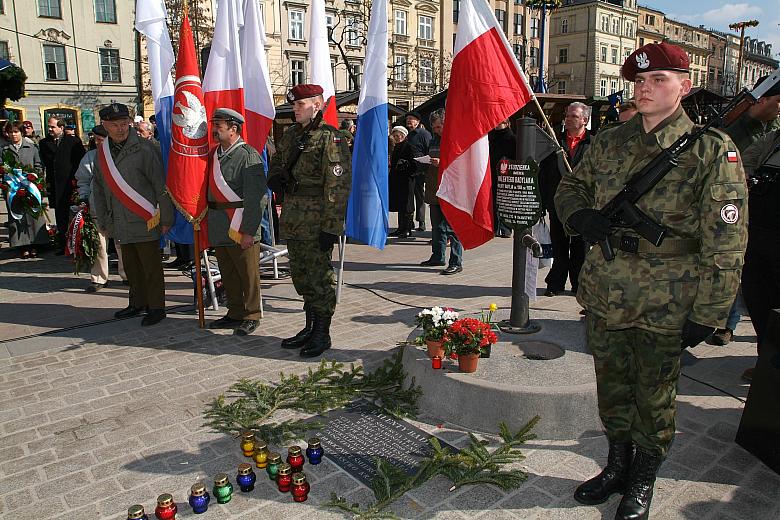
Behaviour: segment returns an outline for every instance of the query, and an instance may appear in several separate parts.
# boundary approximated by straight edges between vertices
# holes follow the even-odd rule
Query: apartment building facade
[[[113,101],[129,104],[134,107],[138,100],[137,42],[133,30],[127,28],[127,20],[134,20],[134,2],[119,0],[0,0],[0,58],[6,58],[22,68],[28,76],[25,97],[16,102],[7,101],[6,107],[12,119],[31,120],[40,134],[46,121],[52,115],[76,126],[81,137],[94,126],[99,109]]]
[[[757,39],[747,37],[744,39],[743,54],[743,64],[737,91],[743,87],[752,88],[760,77],[772,73],[778,66],[778,60],[773,58],[772,49],[772,45]]]
[[[695,27],[666,17],[664,24],[664,31],[665,41],[677,45],[687,52],[690,65],[690,77],[694,87],[706,87],[711,53],[710,46],[710,32],[702,27]]]

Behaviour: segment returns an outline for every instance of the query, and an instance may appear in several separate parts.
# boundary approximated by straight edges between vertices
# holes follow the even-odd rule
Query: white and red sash
[[[209,170],[209,190],[217,200],[219,202],[240,202],[244,200],[234,192],[227,183],[222,174],[219,160],[217,153],[219,146],[218,144],[209,156],[211,164]],[[241,244],[241,234],[240,230],[243,217],[244,208],[229,208],[224,210],[226,211],[230,220],[228,235],[235,242]],[[243,143],[237,144],[242,145]]]
[[[113,194],[125,208],[138,216],[146,222],[148,231],[152,229],[158,225],[160,221],[160,214],[159,205],[156,206],[146,199],[125,181],[115,164],[110,152],[109,145],[109,139],[105,139],[101,147],[98,147],[98,158],[104,180]]]

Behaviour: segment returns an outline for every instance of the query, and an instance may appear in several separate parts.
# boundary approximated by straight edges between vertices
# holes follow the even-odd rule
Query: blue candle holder
[[[191,493],[188,502],[195,514],[201,514],[207,511],[210,501],[210,496],[207,491],[204,483],[200,482],[195,484],[191,488]]]
[[[321,463],[322,457],[324,455],[324,451],[318,438],[314,437],[308,441],[308,445],[306,451],[306,455],[308,459],[309,464],[316,465]]]
[[[253,490],[256,482],[256,475],[253,470],[251,464],[243,463],[238,465],[238,473],[236,477],[237,484],[242,492],[249,492]]]

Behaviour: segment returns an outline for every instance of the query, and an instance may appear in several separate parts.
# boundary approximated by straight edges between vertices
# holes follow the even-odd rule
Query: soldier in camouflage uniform
[[[738,286],[746,242],[747,207],[745,177],[735,145],[725,134],[713,130],[679,158],[679,164],[637,202],[638,208],[668,230],[665,241],[657,248],[628,228],[613,230],[610,221],[597,211],[620,191],[631,176],[662,150],[695,126],[680,107],[681,97],[691,90],[687,53],[672,44],[646,44],[628,57],[621,70],[626,80],[635,82],[636,100],[640,115],[617,128],[599,133],[575,170],[561,181],[555,197],[557,211],[569,232],[579,234],[591,244],[608,238],[616,253],[614,260],[606,262],[599,247],[590,248],[581,272],[577,300],[588,311],[586,334],[595,365],[599,411],[609,442],[608,464],[602,473],[577,487],[574,499],[585,504],[600,504],[616,491],[624,494],[616,514],[617,519],[647,518],[656,475],[673,439],[675,430],[675,403],[682,348],[694,346],[724,324]]]
[[[277,146],[277,153],[270,168],[268,184],[274,192],[284,197],[282,213],[280,219],[280,236],[287,241],[292,281],[298,294],[303,297],[307,324],[297,335],[282,341],[282,347],[290,349],[300,348],[301,357],[317,357],[331,346],[329,331],[336,304],[334,277],[330,262],[334,245],[343,232],[347,201],[351,187],[351,158],[348,145],[337,129],[321,121],[316,122],[316,116],[323,108],[322,87],[304,84],[293,87],[287,97],[293,105],[296,123],[287,130]],[[290,170],[288,163],[294,147],[303,144],[302,153]]]

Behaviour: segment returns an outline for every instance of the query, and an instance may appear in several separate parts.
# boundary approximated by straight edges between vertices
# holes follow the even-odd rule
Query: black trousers
[[[421,175],[414,178],[414,184],[415,214],[415,219],[421,227],[425,225],[426,220],[425,215],[424,188],[425,184],[425,175]]]
[[[750,229],[742,276],[742,294],[757,336],[759,353],[770,314],[772,309],[780,308],[780,232],[771,230]]]
[[[580,236],[571,236],[567,235],[561,222],[555,213],[550,212],[550,236],[553,249],[553,264],[545,280],[548,290],[559,292],[564,291],[567,278],[569,278],[573,291],[577,292],[579,274],[585,259],[585,245]]]

